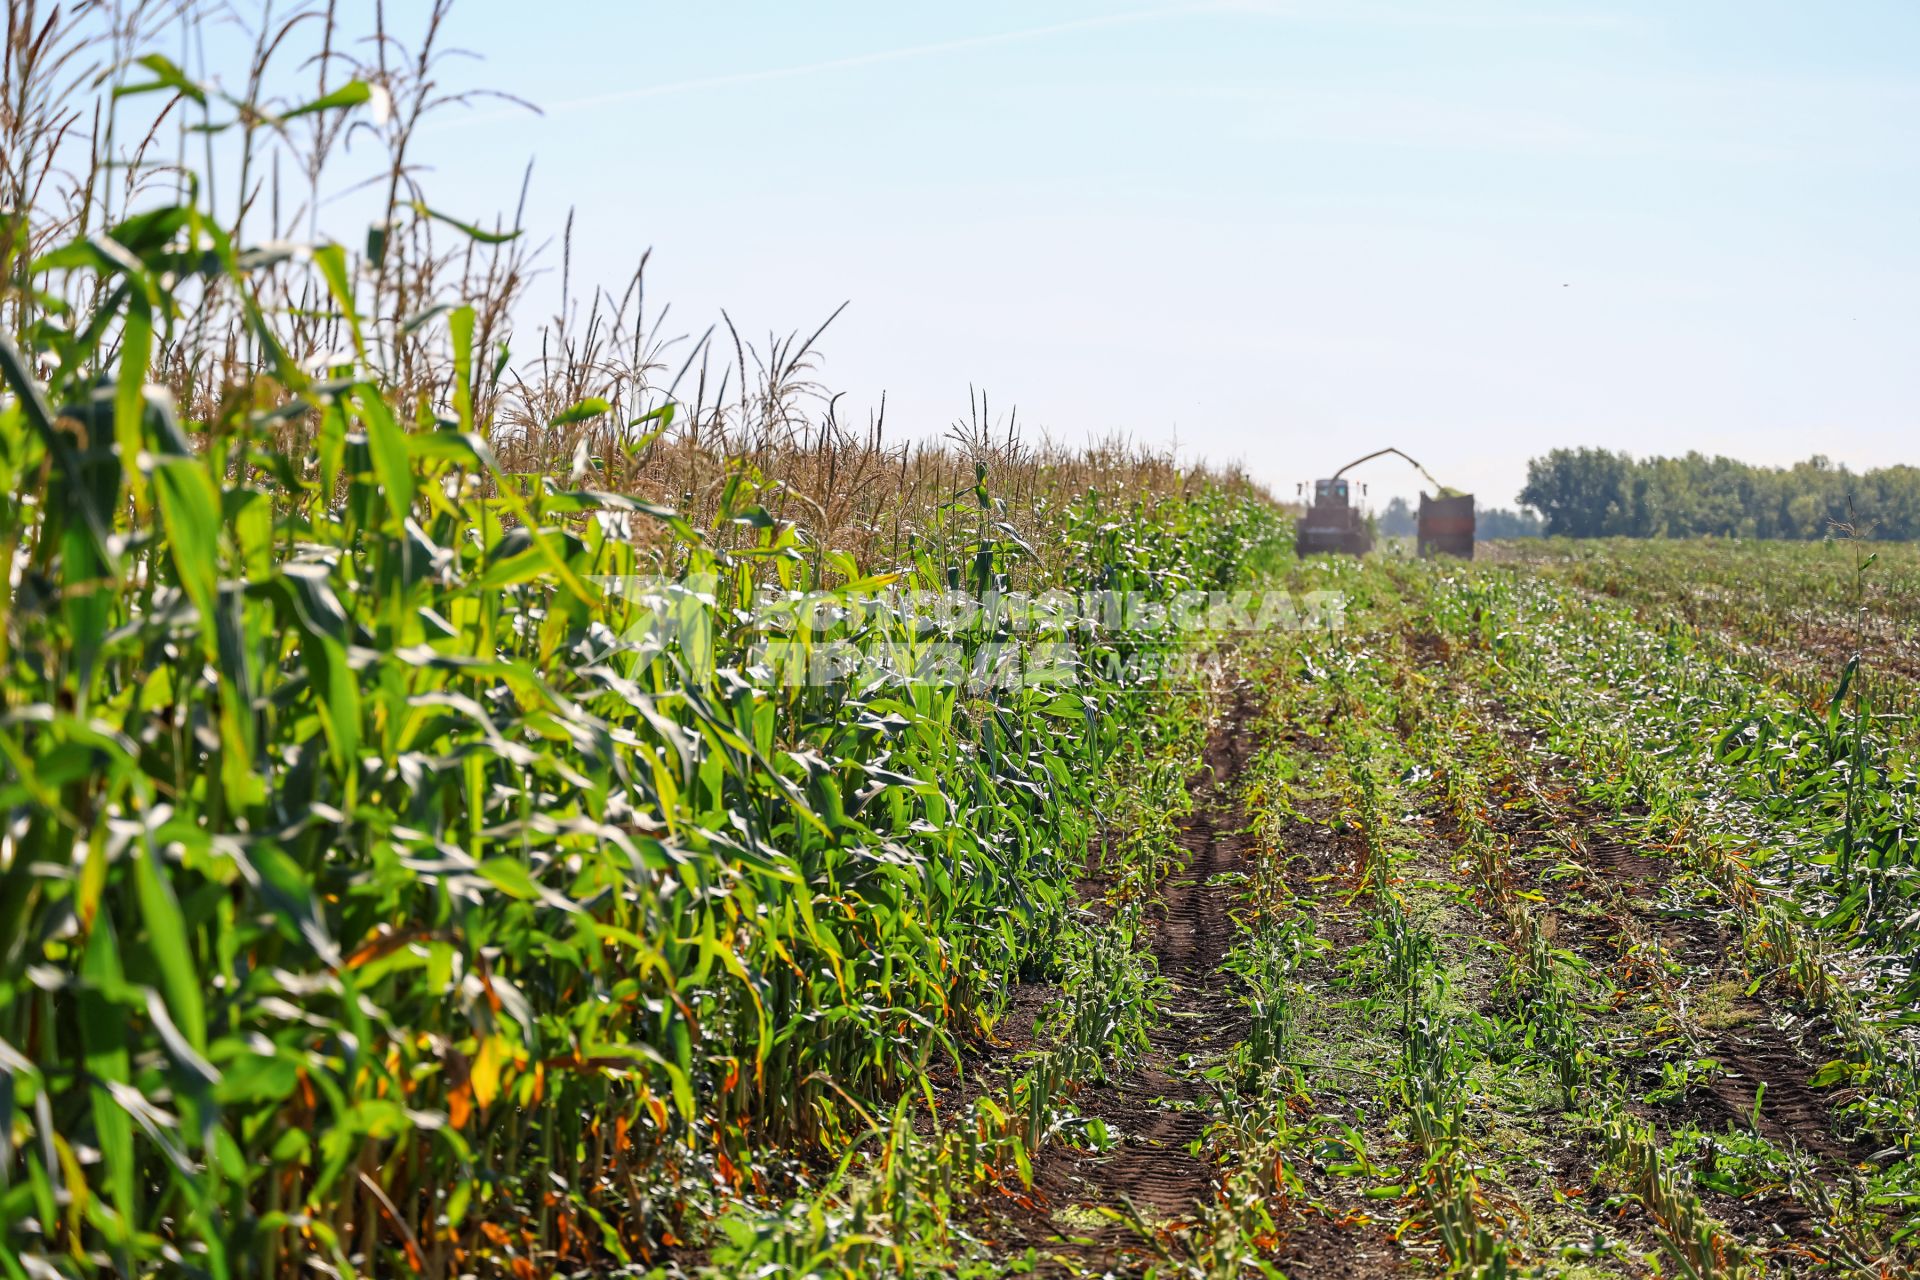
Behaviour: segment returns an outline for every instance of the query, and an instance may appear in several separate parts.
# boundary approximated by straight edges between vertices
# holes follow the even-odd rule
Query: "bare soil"
[[[1074,1099],[1078,1113],[1102,1120],[1120,1141],[1103,1154],[1052,1145],[1037,1159],[1032,1197],[1007,1197],[988,1207],[987,1231],[1002,1256],[1033,1250],[1040,1257],[1036,1274],[1135,1275],[1178,1247],[1178,1234],[1216,1194],[1217,1171],[1198,1153],[1214,1098],[1201,1070],[1233,1048],[1245,1032],[1245,1015],[1221,963],[1234,936],[1228,889],[1214,877],[1246,868],[1254,847],[1236,791],[1252,754],[1253,695],[1243,686],[1211,733],[1202,767],[1190,781],[1193,809],[1181,826],[1187,864],[1169,875],[1149,913],[1150,948],[1169,987],[1160,1003],[1150,1051],[1140,1067],[1110,1085],[1087,1085]]]

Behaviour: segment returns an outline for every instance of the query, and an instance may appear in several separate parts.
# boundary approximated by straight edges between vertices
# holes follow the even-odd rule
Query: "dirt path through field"
[[[1245,1019],[1229,976],[1219,969],[1234,936],[1226,889],[1214,877],[1245,867],[1252,841],[1236,790],[1252,753],[1249,697],[1243,689],[1211,736],[1204,770],[1193,780],[1194,808],[1182,828],[1188,864],[1169,878],[1152,913],[1151,949],[1171,989],[1159,1007],[1160,1019],[1147,1067],[1117,1099],[1112,1116],[1129,1138],[1090,1181],[1109,1201],[1127,1202],[1167,1219],[1186,1219],[1213,1195],[1214,1170],[1188,1151],[1203,1135],[1211,1092],[1198,1073],[1205,1064],[1232,1049],[1244,1033]]]
[[[1137,1275],[1180,1248],[1178,1235],[1215,1196],[1216,1172],[1197,1150],[1210,1117],[1213,1095],[1202,1070],[1231,1050],[1245,1032],[1245,1017],[1230,976],[1219,968],[1234,936],[1229,891],[1215,877],[1246,867],[1253,847],[1237,786],[1254,752],[1252,692],[1243,687],[1232,693],[1226,712],[1212,729],[1202,766],[1189,783],[1194,809],[1181,825],[1187,863],[1170,874],[1149,914],[1151,950],[1169,987],[1158,1005],[1150,1052],[1141,1067],[1110,1085],[1088,1085],[1074,1099],[1077,1113],[1103,1121],[1119,1142],[1103,1154],[1052,1145],[1036,1161],[1032,1204],[1000,1206],[995,1215],[1002,1251],[1035,1251],[1039,1275]]]

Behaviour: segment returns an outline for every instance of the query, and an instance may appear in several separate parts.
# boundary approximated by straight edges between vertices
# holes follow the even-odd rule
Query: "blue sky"
[[[651,246],[650,288],[695,333],[726,308],[751,333],[812,327],[845,299],[853,304],[825,338],[824,378],[856,407],[887,400],[895,434],[937,434],[965,411],[970,383],[1060,440],[1115,431],[1246,466],[1281,491],[1380,445],[1397,444],[1488,505],[1512,503],[1529,457],[1553,445],[1594,444],[1646,453],[1698,449],[1780,464],[1821,452],[1859,467],[1910,460],[1920,414],[1920,150],[1920,7],[1907,3],[1518,4],[1494,0],[1190,3],[753,4],[549,3],[534,23],[524,2],[463,0],[449,34],[486,60],[448,75],[518,93],[546,108],[543,116],[486,106],[422,139],[437,203],[476,213],[511,205],[526,159],[536,162],[529,225],[556,233],[573,207],[575,278],[617,285]],[[1389,459],[1368,468],[1374,497],[1415,492],[1417,479]]]

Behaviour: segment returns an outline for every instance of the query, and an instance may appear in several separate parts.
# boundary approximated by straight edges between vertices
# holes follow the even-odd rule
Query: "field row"
[[[936,1267],[1090,1275],[1882,1275],[1909,1273],[1912,1079],[1898,1014],[1861,983],[1862,939],[1833,933],[1718,840],[1702,840],[1624,785],[1660,776],[1661,747],[1636,741],[1602,750],[1570,726],[1562,691],[1575,686],[1601,706],[1628,693],[1563,674],[1580,647],[1545,627],[1537,666],[1515,663],[1505,609],[1543,587],[1507,574],[1374,565],[1338,570],[1354,629],[1241,652],[1237,683],[1215,695],[1210,745],[1190,739],[1191,805],[1154,908],[1122,911],[1098,874],[1079,884],[1088,929],[1125,939],[1146,971],[1147,1035],[1066,1084],[1051,1136],[1021,1160],[1022,1175],[959,1207],[958,1249]],[[983,1079],[1047,1054],[1054,986],[1020,987],[1036,1014],[969,1065]]]

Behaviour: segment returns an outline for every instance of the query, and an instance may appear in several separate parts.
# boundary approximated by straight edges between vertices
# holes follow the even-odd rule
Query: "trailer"
[[[1431,498],[1422,491],[1417,526],[1417,551],[1422,558],[1443,554],[1471,560],[1474,554],[1476,522],[1473,496],[1469,494]]]

